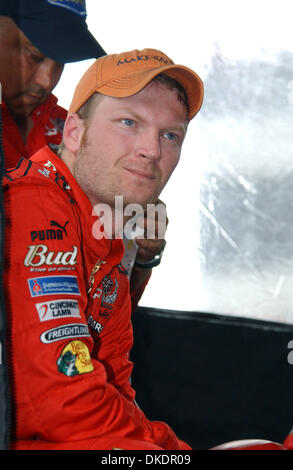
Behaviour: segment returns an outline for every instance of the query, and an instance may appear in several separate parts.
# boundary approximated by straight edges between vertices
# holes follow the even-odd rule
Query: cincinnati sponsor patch
[[[59,372],[69,377],[71,377],[82,374],[92,372],[94,369],[88,348],[82,341],[78,340],[74,340],[67,344],[63,350],[57,361],[57,367]]]
[[[53,328],[42,333],[40,338],[43,343],[47,344],[65,339],[69,338],[84,337],[91,337],[87,325],[82,323],[74,323],[72,324],[68,324]]]
[[[28,283],[31,296],[32,297],[42,296],[47,295],[68,294],[75,295],[80,295],[80,293],[76,276],[47,276],[41,277],[28,279]]]
[[[41,322],[55,319],[59,318],[74,317],[80,317],[80,313],[79,308],[78,301],[73,299],[60,299],[52,301],[39,303],[35,305]]]

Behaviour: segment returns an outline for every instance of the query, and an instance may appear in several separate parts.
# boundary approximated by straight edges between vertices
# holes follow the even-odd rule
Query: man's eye
[[[43,57],[38,55],[31,50],[30,49],[26,49],[26,52],[30,60],[31,60],[36,63],[40,63],[43,59]]]
[[[177,135],[173,132],[169,132],[165,133],[165,136],[168,140],[173,141],[177,141],[178,139],[177,140]]]
[[[127,118],[126,119],[122,119],[122,123],[126,125],[128,127],[132,127],[134,124],[134,120]]]

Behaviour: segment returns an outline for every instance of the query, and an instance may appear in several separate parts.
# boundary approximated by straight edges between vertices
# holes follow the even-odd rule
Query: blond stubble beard
[[[129,204],[140,204],[146,210],[147,205],[155,202],[159,196],[160,192],[156,191],[148,201],[143,203],[128,196],[122,194],[113,188],[112,192],[109,188],[102,189],[104,188],[99,189],[93,180],[89,181],[87,176],[82,169],[86,166],[86,154],[91,148],[91,143],[88,137],[88,126],[85,120],[85,127],[80,146],[80,148],[76,155],[73,166],[73,173],[76,180],[85,194],[86,194],[93,206],[100,203],[109,205],[113,210],[115,207],[115,196],[123,196],[123,210]],[[139,193],[139,186],[138,191]]]

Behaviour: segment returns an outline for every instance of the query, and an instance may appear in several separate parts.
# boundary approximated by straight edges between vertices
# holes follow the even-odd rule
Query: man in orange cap
[[[143,49],[101,57],[86,72],[77,86],[64,127],[63,142],[59,158],[46,146],[29,160],[23,160],[16,170],[10,172],[4,186],[7,224],[6,233],[6,266],[5,281],[13,378],[12,385],[16,419],[15,439],[10,446],[16,449],[101,449],[190,450],[189,445],[181,441],[167,424],[149,420],[135,403],[135,393],[130,382],[132,366],[128,356],[132,345],[131,304],[127,272],[121,262],[124,252],[122,236],[131,219],[131,209],[139,207],[143,212],[146,206],[155,203],[179,161],[182,146],[189,122],[199,111],[203,97],[203,84],[197,74],[185,66],[177,65],[162,52],[152,49]]]

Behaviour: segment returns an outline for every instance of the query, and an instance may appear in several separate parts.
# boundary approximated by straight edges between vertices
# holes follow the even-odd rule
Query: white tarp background
[[[152,47],[162,50],[176,62],[189,66],[200,74],[205,84],[205,101],[201,112],[191,123],[183,149],[181,161],[162,196],[167,205],[170,222],[167,233],[167,246],[160,266],[154,269],[152,278],[141,301],[141,305],[158,308],[228,314],[284,322],[293,322],[293,34],[292,30],[293,6],[291,0],[268,1],[234,0],[180,0],[149,0],[145,4],[137,1],[101,3],[97,0],[87,0],[89,28],[108,53]],[[76,82],[92,61],[67,65],[62,79],[55,91],[61,105],[68,107]]]

